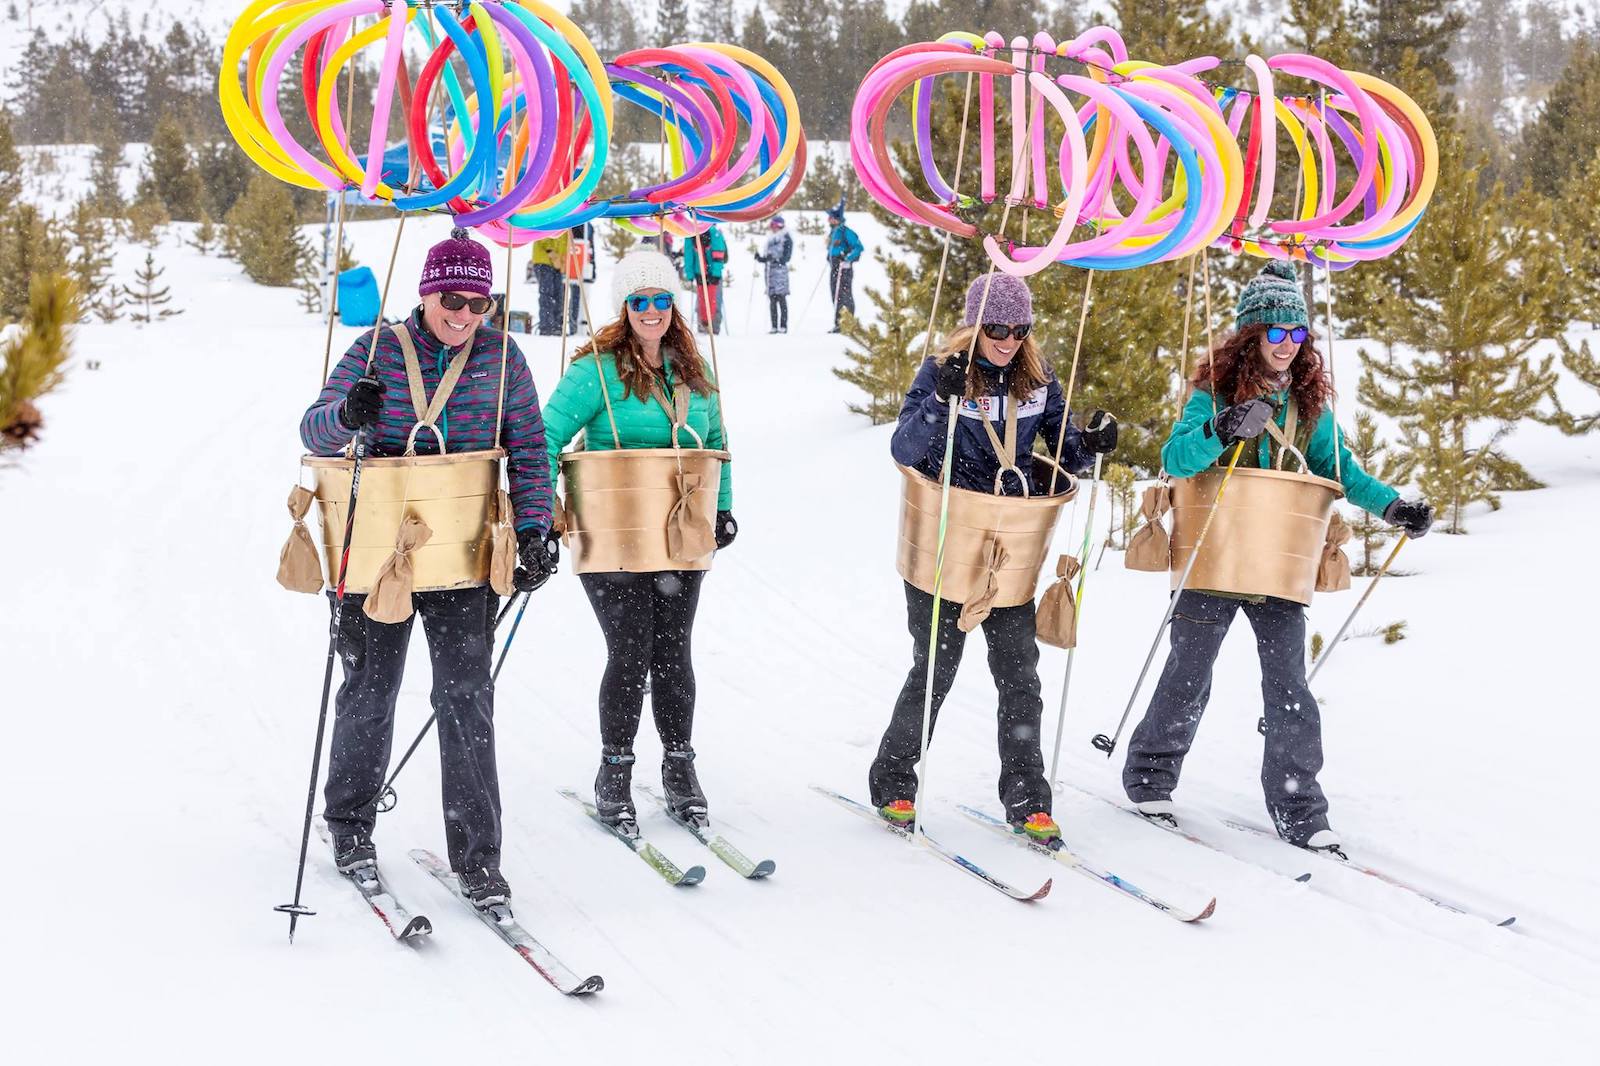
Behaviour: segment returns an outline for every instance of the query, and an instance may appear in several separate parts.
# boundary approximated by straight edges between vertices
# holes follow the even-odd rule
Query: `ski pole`
[[[394,782],[437,720],[438,713],[436,709],[429,717],[383,785],[373,802],[378,813],[386,813],[397,805],[397,794],[393,787]],[[496,681],[531,597],[531,592],[524,594],[510,633],[492,672],[491,685]],[[514,595],[500,611],[495,621],[494,630],[498,630],[500,624],[516,603]]]
[[[797,322],[803,323],[816,294],[828,272],[827,266],[825,263],[823,268],[819,273],[815,282]]]
[[[1050,771],[1048,779],[1052,784],[1056,781],[1064,726],[1064,718],[1067,705],[1076,647],[1067,650],[1068,652],[1058,712],[1058,720]],[[1086,563],[1093,529],[1093,522],[1104,453],[1097,453],[1091,486],[1091,492],[1080,555],[1080,559]],[[1075,597],[1077,612],[1081,613],[1088,566],[1080,566]]]
[[[1101,734],[1094,735],[1091,742],[1093,747],[1106,753],[1108,760],[1114,752],[1122,731],[1131,712],[1160,643],[1161,637],[1174,614],[1180,597],[1198,557],[1229,480],[1242,453],[1245,441],[1240,440],[1236,445],[1204,523],[1169,603],[1115,732],[1111,737]]]
[[[298,917],[311,916],[316,912],[301,904],[304,874],[307,858],[309,837],[325,734],[332,676],[346,593],[346,581],[363,461],[366,454],[365,430],[358,430],[355,436],[351,486],[333,607],[310,774],[303,822],[293,902],[275,906],[273,910],[289,914],[289,941],[292,945]],[[375,349],[376,335],[375,329],[373,343]]]

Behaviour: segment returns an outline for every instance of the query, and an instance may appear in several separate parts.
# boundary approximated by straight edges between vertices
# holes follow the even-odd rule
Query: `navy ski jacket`
[[[954,443],[952,484],[956,487],[991,495],[1001,464],[980,420],[986,417],[992,420],[997,437],[1004,439],[1006,405],[1014,402],[1007,393],[1009,368],[985,372],[980,363],[980,372],[990,385],[982,399],[961,401]],[[947,405],[936,398],[937,361],[930,357],[924,361],[905,399],[890,444],[895,461],[935,480],[940,479],[947,426]],[[1048,381],[1019,403],[1017,433],[1017,467],[1032,479],[1031,492],[1047,492],[1051,466],[1031,460],[1036,437],[1052,457],[1066,412],[1065,397],[1053,370],[1047,369]],[[1080,431],[1068,421],[1061,456],[1061,466],[1075,475],[1092,469],[1094,456],[1083,446]],[[1001,482],[1003,495],[1022,496],[1022,486],[1010,475]],[[1065,488],[1058,480],[1057,492]]]

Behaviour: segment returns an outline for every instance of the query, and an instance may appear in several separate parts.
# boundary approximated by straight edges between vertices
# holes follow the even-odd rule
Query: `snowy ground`
[[[1351,642],[1321,678],[1334,821],[1357,853],[1519,918],[1514,931],[1451,914],[1348,872],[1239,837],[1229,842],[1262,866],[1216,855],[1148,828],[1084,793],[1064,788],[1055,808],[1071,843],[1138,883],[1190,906],[1218,896],[1215,918],[1189,928],[985,834],[954,812],[957,801],[994,808],[993,691],[975,638],[934,748],[929,826],[1010,881],[1057,883],[1043,903],[1019,905],[850,817],[806,789],[814,781],[856,793],[910,656],[893,556],[897,487],[884,428],[848,414],[824,296],[804,307],[823,260],[818,237],[799,240],[792,334],[769,338],[741,248],[722,357],[742,535],[708,579],[696,639],[701,775],[720,821],[779,868],[769,883],[743,883],[712,859],[702,887],[671,890],[554,793],[593,779],[601,640],[577,581],[566,571],[536,597],[502,679],[498,712],[508,871],[525,921],[576,969],[605,975],[607,990],[584,1003],[562,1000],[407,861],[406,847],[443,848],[431,740],[401,781],[401,805],[381,820],[378,840],[397,891],[435,920],[436,936],[416,948],[392,944],[314,844],[305,897],[316,910],[291,949],[273,905],[289,899],[326,634],[325,607],[272,582],[299,452],[294,426],[318,386],[323,326],[297,308],[294,292],[253,287],[232,264],[169,243],[157,253],[185,315],[150,327],[85,325],[69,382],[45,403],[47,439],[0,479],[1,692],[10,726],[0,800],[10,815],[11,876],[3,880],[10,1062],[271,1062],[338,1051],[393,1063],[487,1055],[498,1061],[640,1061],[646,1055],[714,1062],[991,1062],[1046,1053],[1230,1062],[1593,1062],[1600,980],[1600,867],[1588,838],[1600,815],[1582,759],[1600,745],[1589,671],[1596,572],[1580,562],[1600,514],[1600,442],[1520,431],[1512,449],[1552,485],[1471,519],[1471,537],[1429,536],[1402,559],[1420,574],[1381,587],[1364,622],[1408,621],[1409,640]],[[1114,552],[1091,577],[1066,733],[1063,777],[1101,796],[1117,795],[1117,772],[1086,741],[1114,725],[1164,606],[1163,580],[1125,571]],[[1221,816],[1260,820],[1257,674],[1248,628],[1241,622],[1225,647],[1212,708],[1177,798],[1197,825],[1228,840]],[[428,665],[418,637],[398,715],[402,744],[428,715]],[[409,225],[393,310],[403,307],[424,251],[446,222]],[[709,859],[688,836],[650,813],[644,829],[681,862]],[[392,223],[355,226],[359,256],[382,271]],[[542,392],[557,378],[557,341],[524,342]],[[1315,604],[1312,627],[1331,635],[1360,590]],[[1065,654],[1044,649],[1048,744]],[[651,780],[659,745],[648,727],[640,734],[641,780]],[[122,281],[144,254],[132,247],[117,257]],[[1354,383],[1354,345],[1343,345],[1342,381]],[[1316,873],[1302,886],[1261,866]]]

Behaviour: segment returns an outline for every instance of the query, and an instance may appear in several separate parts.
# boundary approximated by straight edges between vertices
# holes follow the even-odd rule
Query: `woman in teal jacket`
[[[673,447],[674,437],[669,409],[682,391],[688,394],[686,425],[708,450],[724,449],[724,431],[718,392],[697,350],[692,331],[672,301],[677,278],[668,258],[652,249],[626,255],[617,265],[612,286],[619,317],[580,349],[544,408],[547,450],[554,471],[562,449],[582,430],[589,450]],[[608,572],[579,575],[606,639],[608,656],[599,696],[602,756],[595,784],[596,807],[602,819],[628,833],[636,832],[636,814],[630,791],[633,750],[647,684],[664,752],[662,779],[670,810],[683,820],[705,820],[707,803],[694,769],[691,739],[696,689],[689,645],[704,571],[662,571],[647,573]],[[736,537],[729,468],[722,464],[715,528],[716,547],[725,549]],[[695,440],[680,428],[678,444],[695,448]]]
[[[1174,478],[1191,477],[1214,465],[1226,465],[1240,441],[1240,467],[1275,467],[1281,445],[1267,428],[1270,421],[1304,455],[1311,474],[1340,481],[1350,502],[1419,538],[1429,530],[1433,515],[1427,502],[1401,500],[1397,491],[1362,470],[1335,429],[1332,385],[1310,332],[1307,311],[1291,264],[1272,261],[1245,287],[1236,309],[1236,330],[1193,373],[1194,392],[1162,451],[1163,467]],[[1261,778],[1267,806],[1281,837],[1301,847],[1338,852],[1340,840],[1328,825],[1328,805],[1316,777],[1323,763],[1318,706],[1305,679],[1305,615],[1301,604],[1281,598],[1184,589],[1171,619],[1171,650],[1147,712],[1131,737],[1122,779],[1126,793],[1145,816],[1176,825],[1171,796],[1209,698],[1213,663],[1235,614],[1242,608],[1254,629],[1261,668],[1266,737]]]

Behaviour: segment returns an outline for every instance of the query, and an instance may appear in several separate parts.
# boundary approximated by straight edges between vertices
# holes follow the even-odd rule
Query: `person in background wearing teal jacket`
[[[828,212],[829,232],[828,238],[827,257],[830,268],[829,284],[834,298],[834,323],[830,333],[840,333],[842,312],[847,310],[854,315],[856,309],[853,293],[853,270],[864,249],[861,239],[845,222],[844,197]]]
[[[1270,262],[1242,291],[1236,310],[1236,329],[1193,373],[1194,391],[1162,450],[1163,467],[1170,476],[1183,479],[1228,462],[1240,441],[1239,467],[1275,467],[1280,446],[1266,428],[1272,421],[1304,455],[1311,474],[1340,481],[1350,502],[1419,538],[1432,526],[1432,511],[1427,502],[1402,500],[1396,490],[1363,471],[1335,429],[1332,384],[1310,332],[1307,310],[1291,263]],[[1281,837],[1300,847],[1338,852],[1340,839],[1328,826],[1328,804],[1316,777],[1323,763],[1318,704],[1306,684],[1304,607],[1286,599],[1187,589],[1181,591],[1171,623],[1171,650],[1149,707],[1130,740],[1123,775],[1124,791],[1144,816],[1177,825],[1171,796],[1209,698],[1214,661],[1235,614],[1242,608],[1254,629],[1261,668],[1266,731],[1261,779],[1268,810]]]
[[[582,431],[589,450],[674,447],[673,421],[668,412],[679,389],[688,392],[687,415],[679,435],[682,446],[722,450],[725,442],[720,399],[688,324],[672,302],[678,276],[668,258],[648,248],[631,253],[618,262],[613,277],[613,303],[620,315],[578,351],[544,408],[547,448],[552,470],[559,470],[559,452]],[[607,642],[607,662],[599,694],[602,753],[595,785],[596,808],[602,819],[628,833],[636,832],[636,813],[631,794],[633,750],[648,683],[656,726],[663,746],[662,782],[671,811],[685,820],[704,818],[708,805],[693,765],[692,729],[696,692],[689,645],[704,571],[665,571],[646,573],[610,572],[579,575]],[[714,538],[718,549],[729,547],[737,533],[728,463],[722,464]]]

